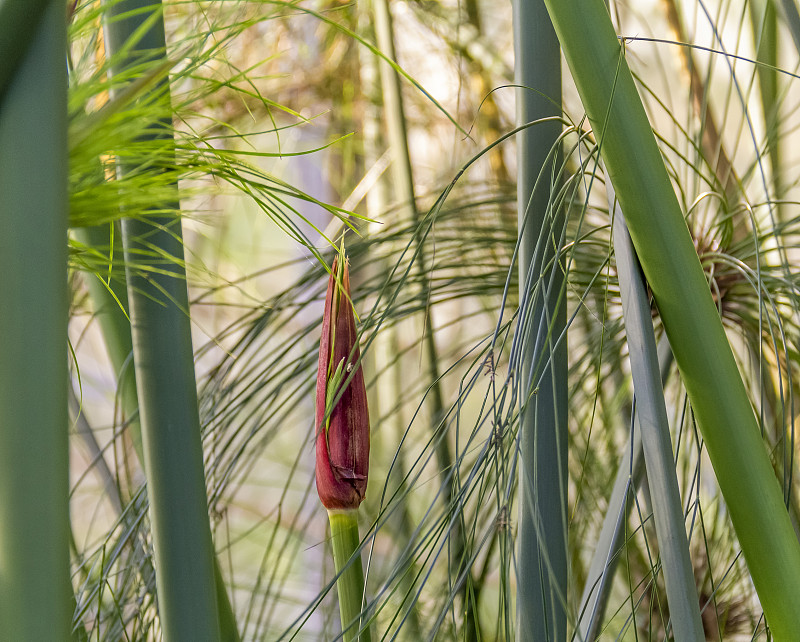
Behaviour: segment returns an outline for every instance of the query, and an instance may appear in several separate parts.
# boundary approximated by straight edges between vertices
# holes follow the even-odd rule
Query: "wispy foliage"
[[[405,81],[411,156],[417,170],[418,223],[401,217],[402,203],[385,202],[379,216],[366,215],[359,186],[379,190],[383,179],[370,156],[364,132],[372,100],[358,71],[364,46],[337,25],[362,34],[362,7],[321,2],[313,7],[326,21],[291,3],[168,3],[169,64],[144,64],[128,77],[111,77],[102,41],[103,4],[77,3],[70,25],[70,225],[76,228],[153,215],[153,203],[171,202],[171,184],[181,184],[182,215],[201,231],[186,247],[196,339],[208,496],[217,549],[244,639],[335,639],[339,632],[326,520],[313,491],[314,372],[331,245],[345,228],[373,429],[372,470],[361,522],[368,616],[378,639],[459,639],[465,627],[459,594],[473,601],[483,640],[514,639],[520,352],[517,321],[535,301],[519,301],[514,189],[507,182],[513,147],[509,54],[496,36],[511,20],[506,4],[486,0],[471,19],[469,43],[459,36],[458,6],[445,3],[395,3],[399,63],[473,136],[465,140],[432,102]],[[792,135],[793,77],[782,75],[777,118],[765,119],[757,91],[758,75],[747,12],[736,13],[736,3],[718,2],[709,14],[683,6],[642,19],[613,10],[626,51],[753,404],[794,524],[798,525],[794,423],[800,327],[798,320],[796,250],[799,231],[790,160],[780,169],[782,201],[775,202],[766,121]],[[566,90],[561,162],[552,198],[567,213],[560,251],[567,269],[569,372],[569,629],[573,631],[594,546],[631,426],[632,390],[603,174],[598,168],[596,140],[575,97]],[[158,639],[159,632],[143,476],[114,404],[120,402],[91,345],[94,327],[79,279],[74,279],[72,328],[89,432],[76,419],[73,442],[82,454],[93,439],[98,451],[75,459],[73,469],[73,581],[77,602],[74,623],[93,639]],[[737,634],[764,640],[764,621],[677,370],[665,386],[676,463],[706,636],[727,640]],[[630,490],[624,549],[618,560],[601,639],[663,639],[671,625],[646,484]],[[86,278],[118,279],[110,247],[91,248],[73,238],[70,264]],[[254,245],[281,255],[243,266],[234,261],[235,225],[256,228],[275,242]],[[411,42],[436,41],[435,59],[454,92],[432,85]],[[430,381],[423,338],[428,331],[437,337],[440,381]],[[678,17],[686,41],[645,42],[648,29],[663,35]],[[444,392],[445,412],[433,426],[428,413],[434,384]],[[442,439],[452,448],[452,468],[440,470],[435,450]],[[289,156],[309,152],[296,176],[281,175]],[[463,532],[469,559],[454,559],[452,533]],[[141,138],[166,123],[175,145]],[[120,178],[111,168],[115,157],[138,169]],[[155,88],[162,78],[171,80],[172,104]],[[725,26],[743,37],[720,43]],[[651,313],[658,336],[663,330],[656,305]]]

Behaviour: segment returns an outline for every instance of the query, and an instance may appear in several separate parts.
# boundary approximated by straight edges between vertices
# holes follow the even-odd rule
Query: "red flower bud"
[[[360,358],[355,320],[350,295],[349,273],[346,259],[341,266],[342,254],[334,259],[327,291],[323,320],[316,393],[316,485],[321,502],[328,509],[357,509],[365,495],[369,462],[369,419],[365,386],[361,365],[356,366]],[[332,410],[328,407],[340,392],[351,373],[352,377]]]

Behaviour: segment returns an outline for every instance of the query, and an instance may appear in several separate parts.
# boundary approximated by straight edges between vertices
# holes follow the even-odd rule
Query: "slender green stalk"
[[[627,214],[630,235],[657,304],[726,504],[766,617],[776,639],[793,639],[796,634],[796,619],[800,601],[800,549],[783,502],[783,498],[760,435],[759,427],[675,194],[620,43],[602,0],[545,0],[580,95],[601,148],[601,153],[623,209]]]
[[[76,228],[73,232],[76,238],[87,247],[108,255],[109,265],[104,274],[88,275],[86,283],[95,316],[98,320],[109,357],[117,379],[117,394],[122,412],[122,422],[126,425],[140,463],[144,461],[140,423],[138,416],[138,402],[132,354],[132,344],[129,318],[125,315],[129,307],[127,289],[124,279],[122,237],[120,224],[116,223],[110,225]]]
[[[780,131],[780,107],[778,97],[779,88],[777,67],[778,57],[777,13],[772,0],[751,0],[748,4],[750,11],[750,19],[758,63],[763,63],[757,67],[759,90],[766,132],[767,150],[770,159],[773,194],[773,201],[780,201],[784,195],[780,172],[781,168]],[[780,211],[779,203],[773,206]]]
[[[416,199],[399,74],[384,60],[380,60],[379,65],[390,149],[392,153],[392,172],[395,195],[404,204],[408,218],[416,223],[420,222]],[[431,424],[437,431],[444,414],[444,399],[440,379],[438,351],[434,331],[433,318],[428,301],[430,287],[427,262],[421,245],[423,241],[417,236],[417,253],[416,261],[417,273],[421,287],[421,298],[425,303],[423,337],[426,354],[429,379],[431,383]],[[463,519],[460,515],[455,518],[451,532],[453,576],[457,577],[466,576],[459,589],[464,617],[466,639],[472,639],[479,634],[480,626],[477,612],[469,595],[472,579],[470,571],[464,574],[468,556],[464,530]],[[396,57],[391,16],[387,0],[373,0],[377,44],[383,53],[393,61]],[[447,438],[445,434],[436,440],[436,455],[438,467],[448,481],[443,489],[442,499],[448,511],[452,511],[454,463]]]
[[[3,639],[25,642],[70,639],[72,602],[69,569],[69,495],[67,409],[68,374],[67,219],[67,84],[65,63],[66,31],[64,5],[60,2],[48,2],[42,17],[26,15],[27,1],[4,1],[2,16],[12,7],[20,11],[22,22],[0,22],[0,32],[26,31],[30,36],[0,98],[0,219],[4,225],[0,240],[0,300],[4,304],[0,319],[0,532],[0,625]]]
[[[798,11],[797,5],[795,0],[772,0],[772,3],[776,6],[788,28],[796,49],[800,54],[800,11]]]
[[[567,558],[567,363],[566,340],[554,347],[553,342],[566,328],[566,308],[557,302],[563,286],[563,271],[558,261],[549,271],[542,268],[553,260],[564,218],[551,204],[551,173],[558,164],[558,154],[550,155],[561,133],[560,120],[536,124],[517,134],[518,179],[517,194],[519,242],[521,316],[519,326],[524,334],[521,365],[520,486],[517,573],[517,604],[518,640],[525,642],[566,640]],[[561,89],[561,59],[559,45],[542,0],[516,0],[513,4],[517,114],[518,126],[548,117],[560,117]]]
[[[78,228],[73,229],[74,236],[88,248],[108,257],[108,266],[94,274],[88,275],[86,283],[94,313],[99,323],[106,348],[117,379],[117,393],[122,414],[122,423],[126,426],[140,464],[144,470],[145,461],[139,417],[139,404],[135,378],[130,321],[126,315],[129,307],[127,286],[125,280],[121,227],[119,223]],[[218,560],[215,556],[214,570],[223,639],[235,642],[239,639],[232,608],[225,587]],[[141,565],[143,577],[148,579],[153,570],[149,560],[144,560]],[[137,515],[119,510],[119,515],[126,520],[135,520]],[[104,476],[104,480],[111,480],[110,476]]]
[[[621,209],[615,203],[613,188],[607,185],[610,210],[614,212],[613,237],[635,396],[636,408],[653,507],[654,518],[673,632],[677,641],[705,640],[693,570],[685,528],[683,511],[675,468],[667,414],[660,374],[649,299]]]
[[[331,542],[336,572],[339,576],[337,580],[337,588],[339,599],[340,613],[344,642],[370,642],[371,637],[368,624],[361,619],[364,587],[364,575],[359,547],[360,541],[358,529],[357,510],[328,510],[331,529]]]
[[[125,219],[122,226],[128,285],[132,342],[154,546],[160,620],[165,640],[238,640],[234,619],[214,554],[209,523],[189,315],[188,295],[182,263],[183,251],[180,219],[156,215],[150,220]],[[118,63],[117,74],[126,64],[165,56],[166,45],[160,4],[147,0],[128,0],[109,5],[106,41],[111,56],[129,46],[131,36],[149,24],[129,50],[130,59]],[[153,141],[172,138],[167,129],[149,135]],[[174,203],[161,205],[177,210],[177,185]],[[144,264],[156,271],[139,268]],[[119,171],[127,171],[123,163]]]
[[[399,76],[385,60],[380,60],[379,65],[386,117],[389,144],[392,155],[392,173],[395,195],[405,206],[407,218],[418,223],[420,218],[417,208],[412,168],[407,138],[406,123]],[[437,425],[443,416],[444,404],[438,368],[438,356],[430,307],[425,305],[425,335],[424,339],[430,379],[432,383],[431,393],[433,425]],[[391,18],[387,0],[373,0],[377,43],[384,54],[392,60],[396,59]],[[423,251],[418,246],[419,254],[416,259],[417,270],[422,287],[421,297],[427,302],[429,289],[427,264]],[[441,471],[448,471],[452,466],[452,456],[446,439],[439,439],[437,443],[437,460]]]
[[[103,252],[111,251],[110,266],[106,274],[107,282],[101,282],[102,274],[88,277],[87,287],[111,362],[117,377],[117,385],[123,421],[127,426],[136,453],[143,468],[145,462],[139,418],[139,404],[134,373],[130,322],[126,316],[128,305],[128,295],[122,266],[124,261],[121,230],[117,223],[113,227],[101,226],[74,229],[75,236],[88,247]],[[223,639],[234,642],[239,639],[235,620],[217,557],[214,561],[214,573]],[[149,578],[153,570],[148,559],[142,562],[142,573],[144,578]],[[135,514],[118,510],[120,516],[127,520],[136,520]],[[103,475],[105,482],[113,479],[108,475]],[[113,243],[109,232],[114,230]],[[116,493],[119,500],[119,488]]]
[[[583,642],[592,642],[598,639],[601,631],[617,565],[626,544],[625,537],[625,524],[628,518],[632,504],[632,495],[639,486],[644,475],[644,460],[641,442],[641,436],[637,422],[634,427],[630,442],[626,445],[620,462],[600,534],[595,546],[579,608],[578,622],[579,640]]]
[[[632,496],[639,488],[644,478],[644,459],[638,413],[634,407],[633,428],[630,441],[625,447],[620,461],[603,523],[591,561],[580,603],[578,622],[579,640],[586,642],[597,640],[601,631],[617,565],[625,546],[625,525],[633,505]],[[663,337],[657,349],[662,386],[666,380],[673,361],[671,349],[667,340]]]
[[[403,389],[403,375],[398,328],[384,326],[375,338],[373,346],[364,356],[372,365],[371,372],[377,372],[386,367],[386,375],[378,377],[376,385],[367,391],[372,391],[369,406],[377,410],[377,416],[386,418],[383,423],[387,430],[380,430],[374,436],[387,442],[400,443],[406,426],[401,406],[393,401],[402,397]],[[415,560],[405,552],[410,549],[415,528],[407,500],[405,452],[401,450],[398,454],[390,478],[390,492],[395,493],[400,504],[388,530],[402,554],[402,567],[398,572],[401,595],[406,596],[398,608],[401,613],[406,609],[404,631],[410,639],[419,639],[423,637],[415,602],[406,606],[413,594],[413,578],[416,574]],[[363,47],[358,47],[360,78],[363,93],[367,100],[363,117],[364,151],[365,167],[369,170],[380,162],[382,151],[382,99],[377,57]],[[388,182],[382,174],[365,197],[368,218],[378,221],[388,209]],[[372,13],[363,6],[359,13],[359,31],[367,40],[372,39]],[[391,449],[377,447],[376,452],[391,452]],[[388,272],[390,265],[384,263],[380,269]],[[364,259],[375,262],[375,257],[364,255]],[[360,290],[354,283],[354,291]]]

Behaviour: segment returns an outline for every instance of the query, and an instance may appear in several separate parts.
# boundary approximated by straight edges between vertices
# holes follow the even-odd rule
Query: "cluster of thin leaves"
[[[206,28],[192,29],[188,17],[168,66],[143,65],[127,78],[111,78],[98,31],[103,9],[79,3],[72,20],[71,99],[71,225],[108,225],[123,216],[147,216],[173,196],[168,186],[179,180],[190,196],[200,177],[241,191],[310,255],[209,289],[196,296],[193,307],[213,306],[251,279],[293,276],[267,301],[239,308],[238,317],[198,350],[198,362],[214,362],[199,386],[210,509],[240,628],[246,639],[336,639],[338,627],[325,516],[315,496],[313,481],[313,384],[326,274],[333,250],[316,248],[298,202],[313,202],[350,225],[343,210],[320,202],[247,163],[246,136],[210,117],[200,131],[194,112],[222,88],[265,117],[281,108],[226,58],[229,46],[265,18],[234,2],[207,27],[210,11],[189,14]],[[361,512],[367,590],[365,610],[382,639],[456,639],[464,629],[465,600],[476,610],[483,639],[513,638],[518,417],[523,393],[519,387],[520,333],[535,301],[518,299],[513,192],[460,171],[416,225],[384,211],[382,226],[347,234],[373,427],[373,452],[368,496]],[[659,135],[711,286],[746,377],[794,520],[798,524],[793,426],[800,328],[796,307],[798,274],[785,254],[800,234],[800,218],[770,218],[774,203],[760,192],[759,160],[751,160],[732,202],[692,132],[659,100],[649,100],[651,112],[670,116],[672,126]],[[566,158],[555,181],[554,204],[568,212],[566,229],[555,231],[568,272],[570,419],[569,539],[571,588],[567,600],[572,619],[581,611],[580,594],[617,466],[628,440],[632,400],[609,222],[590,132],[568,123],[562,146]],[[88,475],[104,477],[112,518],[98,519],[74,550],[75,619],[92,639],[153,639],[159,635],[143,479],[120,424],[75,481],[76,498]],[[698,585],[709,634],[760,633],[764,625],[676,372],[667,386],[676,455]],[[670,626],[646,485],[630,494],[633,509],[607,615],[606,636],[663,636]],[[107,247],[96,251],[73,240],[73,265],[93,277],[115,274]],[[459,45],[453,33],[453,53],[485,68],[496,85],[509,81],[496,59]],[[413,2],[415,13],[439,30],[446,30],[439,7]],[[140,140],[143,133],[168,123],[175,146]],[[117,181],[110,170],[114,157],[140,169]],[[169,73],[174,94],[169,105],[163,90],[151,91]],[[209,71],[215,60],[234,73],[223,80]],[[435,357],[441,379],[432,382],[424,363]],[[430,354],[424,341],[425,333],[434,333],[439,353]],[[343,36],[333,27],[326,42],[333,49]],[[277,19],[295,7],[270,3]],[[412,268],[421,258],[429,270],[423,276]],[[444,398],[440,409],[432,398],[438,389]],[[349,157],[339,141],[333,152]],[[336,124],[348,128],[352,114]],[[422,323],[428,309],[433,326]]]

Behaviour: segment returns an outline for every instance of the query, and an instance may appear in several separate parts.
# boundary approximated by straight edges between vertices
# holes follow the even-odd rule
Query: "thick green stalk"
[[[154,546],[160,620],[166,641],[238,640],[238,634],[224,587],[220,588],[221,577],[214,556],[208,513],[185,270],[182,266],[183,250],[180,219],[156,215],[149,220],[125,219],[122,224],[129,298],[132,342]],[[132,35],[162,8],[151,0],[127,0],[109,5],[106,38],[109,55],[122,51]],[[158,16],[130,50],[130,59],[118,62],[117,73],[128,63],[165,56],[166,49],[163,16]],[[162,132],[149,135],[153,141],[172,138],[167,128]],[[157,205],[177,210],[177,185],[174,203]],[[135,11],[135,15],[120,19],[125,13]],[[120,172],[129,170],[123,163]]]
[[[795,638],[797,613],[800,606],[800,550],[751,405],[661,155],[620,44],[602,0],[545,0],[584,106],[601,148],[601,153],[627,220],[633,243],[654,296],[737,535],[768,622],[777,640]]]
[[[165,229],[154,232],[151,223],[132,220],[123,223],[130,292],[130,312],[137,383],[155,556],[159,609],[165,640],[220,640],[215,583],[214,561],[204,477],[202,448],[188,310],[185,276],[180,274],[142,276],[133,264],[142,262],[137,250],[154,246],[178,257],[183,248],[178,238],[180,232],[175,222],[161,219]]]
[[[109,266],[95,275],[87,275],[87,287],[95,316],[98,320],[109,357],[117,379],[117,392],[122,413],[122,421],[126,425],[138,459],[143,469],[145,461],[139,417],[139,404],[134,371],[130,322],[126,314],[129,307],[127,286],[125,281],[121,226],[116,223],[109,225],[75,228],[72,232],[78,240],[89,248],[108,256]],[[223,639],[229,642],[237,642],[239,638],[232,608],[225,587],[218,560],[215,556],[214,570],[220,620]],[[148,559],[142,563],[142,574],[146,581],[152,572],[152,567]],[[136,520],[136,514],[119,512],[125,520]]]
[[[560,155],[551,153],[561,133],[560,120],[534,124],[517,134],[518,212],[521,313],[519,327],[523,333],[521,366],[520,487],[517,574],[517,639],[523,642],[566,640],[567,560],[567,363],[566,340],[555,346],[554,342],[566,328],[566,308],[557,302],[563,286],[563,271],[558,261],[550,270],[543,267],[553,260],[563,224],[563,215],[556,213],[551,201],[551,177]],[[561,117],[561,59],[559,45],[542,0],[515,0],[513,7],[517,117],[518,126],[543,118]]]
[[[364,585],[364,578],[361,557],[359,549],[360,541],[358,529],[357,510],[328,510],[331,529],[331,542],[336,572],[339,576],[337,581],[343,642],[370,642],[371,637],[368,623],[361,620]]]
[[[64,3],[50,2],[35,26],[0,98],[0,219],[4,230],[0,237],[0,373],[0,627],[3,639],[25,642],[70,639],[72,603],[69,569],[69,496],[67,412],[68,369],[67,206],[67,85],[65,59],[66,35]],[[5,0],[2,15],[13,4],[24,13],[25,0]],[[0,31],[23,29],[23,25],[0,22]]]
[[[28,0],[24,2],[16,0],[5,0],[0,3],[0,49],[3,64],[0,65],[0,101],[14,78],[34,39],[39,30],[42,18],[48,8],[52,3],[47,0]]]
[[[670,619],[675,639],[688,642],[705,640],[692,564],[684,521],[684,516],[675,468],[672,444],[659,366],[649,298],[621,209],[615,205],[613,188],[607,185],[610,210],[614,211],[613,238],[636,404],[636,410],[652,502],[656,532],[670,613]]]
[[[132,263],[142,262],[137,250],[155,245],[172,256],[180,256],[179,228],[171,221],[161,219],[165,229],[154,233],[151,224],[127,219],[123,224],[130,293],[130,311],[148,489],[155,556],[159,609],[165,640],[220,640],[213,551],[206,498],[201,437],[188,311],[188,298],[183,274],[141,276]]]
[[[118,394],[124,422],[127,426],[139,462],[144,469],[144,455],[139,418],[139,405],[134,372],[130,323],[126,315],[128,307],[128,295],[122,266],[124,261],[120,225],[114,224],[113,256],[109,258],[111,265],[107,273],[88,276],[87,287],[112,365],[117,377]],[[237,642],[239,638],[234,616],[217,557],[213,561],[219,612],[223,641]],[[74,234],[82,243],[105,254],[111,246],[110,226],[95,226],[75,229]],[[153,568],[148,559],[142,562],[142,574],[147,583]],[[119,515],[126,520],[136,520],[134,513],[123,513],[120,506]],[[101,283],[98,277],[109,277],[107,284]],[[105,475],[105,481],[111,480],[111,476]],[[117,488],[117,501],[120,492]]]

